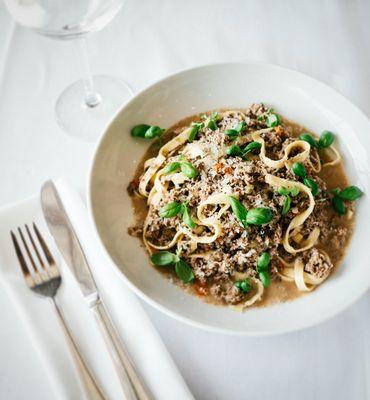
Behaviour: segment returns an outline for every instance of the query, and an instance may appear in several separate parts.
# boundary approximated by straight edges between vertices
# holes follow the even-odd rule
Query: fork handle
[[[99,299],[95,305],[91,307],[101,330],[115,367],[120,379],[123,390],[127,400],[150,400],[152,399],[135,369],[135,368],[126,351],[123,346],[116,329],[113,324],[104,305],[100,299]]]
[[[83,359],[74,340],[66,321],[62,311],[58,304],[57,300],[53,296],[52,300],[61,326],[67,340],[67,343],[74,361],[77,372],[80,379],[81,386],[84,396],[85,400],[106,400],[106,398],[97,384]]]

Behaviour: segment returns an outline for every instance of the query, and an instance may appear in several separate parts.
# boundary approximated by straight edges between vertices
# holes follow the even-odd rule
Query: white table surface
[[[128,0],[123,10],[107,28],[91,37],[89,44],[93,72],[122,77],[137,91],[151,82],[177,70],[211,62],[252,60],[275,63],[305,72],[335,87],[370,116],[370,1],[335,1],[197,0]],[[236,338],[204,332],[173,320],[148,306],[144,306],[158,330],[197,399],[213,400],[236,399],[357,399],[370,399],[370,297],[368,292],[356,305],[324,324],[301,332],[264,339]],[[4,5],[0,2],[0,205],[20,200],[36,192],[45,179],[64,176],[79,186],[84,179],[93,147],[65,135],[58,127],[54,119],[54,103],[61,90],[78,77],[71,43],[52,41],[15,26],[6,12]],[[0,290],[0,400],[52,399],[49,384],[45,382],[42,369],[8,298]]]

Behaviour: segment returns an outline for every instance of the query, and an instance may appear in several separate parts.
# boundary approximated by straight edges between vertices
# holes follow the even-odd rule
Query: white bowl
[[[219,64],[190,69],[168,77],[142,91],[120,110],[109,126],[98,144],[91,168],[89,187],[89,209],[97,234],[116,267],[118,274],[140,297],[167,314],[196,326],[225,333],[260,336],[292,331],[314,325],[338,313],[350,305],[366,291],[370,282],[369,247],[367,241],[370,237],[369,175],[370,127],[368,118],[340,94],[324,84],[300,73],[272,65],[258,64]],[[326,129],[334,132],[345,161],[345,166],[351,182],[364,190],[366,194],[358,203],[356,228],[345,259],[335,273],[316,290],[309,294],[293,301],[264,308],[252,308],[243,313],[236,312],[229,308],[210,305],[184,292],[168,281],[149,264],[148,258],[138,239],[127,235],[127,229],[134,221],[130,199],[125,188],[133,177],[136,166],[150,142],[130,137],[130,130],[135,124],[144,123],[167,127],[187,116],[215,108],[246,107],[254,102],[262,102],[272,106],[282,115],[316,132]]]

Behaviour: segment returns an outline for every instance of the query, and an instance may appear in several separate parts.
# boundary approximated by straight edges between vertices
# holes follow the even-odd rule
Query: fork
[[[56,263],[47,245],[35,223],[32,226],[34,234],[32,234],[27,224],[25,226],[26,235],[19,226],[17,229],[20,242],[17,238],[16,234],[12,231],[10,232],[12,240],[19,263],[26,282],[29,288],[34,292],[42,296],[50,298],[53,304],[61,326],[64,333],[74,361],[81,383],[81,388],[86,400],[104,400],[105,397],[93,377],[82,357],[74,340],[57,299],[56,295],[61,284],[62,279]]]

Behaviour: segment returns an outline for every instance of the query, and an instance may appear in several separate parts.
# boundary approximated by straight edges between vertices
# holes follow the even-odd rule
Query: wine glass
[[[9,12],[19,24],[51,38],[64,40],[75,39],[76,46],[82,79],[73,83],[62,92],[57,101],[55,109],[58,123],[68,133],[88,141],[96,140],[109,120],[120,106],[132,96],[132,90],[126,83],[118,79],[101,75],[92,77],[89,66],[86,47],[86,36],[105,27],[114,17],[122,7],[124,0],[4,0]]]

